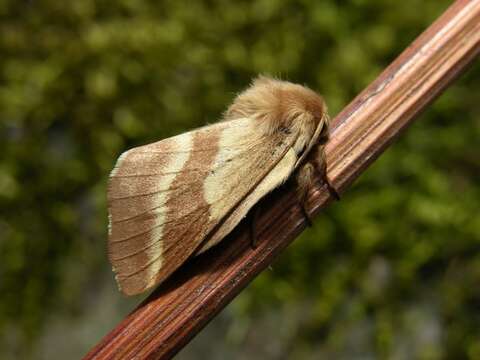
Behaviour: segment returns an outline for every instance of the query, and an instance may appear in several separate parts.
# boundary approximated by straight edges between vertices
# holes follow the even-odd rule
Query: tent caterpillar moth
[[[324,173],[323,146],[328,138],[328,118],[326,106],[322,98],[313,91],[300,85],[260,76],[248,89],[238,95],[220,122],[150,144],[134,148],[121,154],[111,174],[108,189],[109,227],[109,257],[120,288],[127,295],[138,294],[162,282],[191,256],[201,253],[221,241],[262,197],[286,181],[292,174],[296,174],[300,201],[303,201],[315,169]],[[307,161],[306,157],[316,144],[319,152],[316,167]]]

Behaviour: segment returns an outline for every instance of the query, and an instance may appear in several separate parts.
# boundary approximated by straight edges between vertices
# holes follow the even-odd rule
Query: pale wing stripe
[[[227,127],[222,131],[218,147],[218,152],[214,163],[214,167],[219,167],[225,164],[226,160],[242,154],[246,150],[243,148],[236,148],[231,146],[239,141],[239,132],[234,129]],[[231,166],[223,166],[223,168],[219,168],[219,170],[207,176],[204,182],[204,198],[208,204],[214,204],[225,192],[225,190],[218,186],[222,183],[219,179],[223,179],[227,177],[229,172],[231,172]],[[212,206],[210,210],[210,219],[215,219],[219,217],[219,213],[223,211],[223,207],[217,206]],[[253,134],[256,132],[245,130],[246,134]]]
[[[156,260],[152,262],[149,268],[148,275],[147,274],[148,278],[147,286],[145,287],[150,287],[155,285],[156,281],[156,277],[162,267],[163,263],[163,257],[161,254]]]
[[[152,236],[153,236],[153,240],[159,242],[158,249],[155,254],[147,253],[148,257],[154,260],[155,265],[150,267],[148,274],[148,278],[151,285],[153,283],[158,272],[162,266],[164,258],[163,255],[163,242],[161,242],[166,215],[166,211],[162,211],[156,219]],[[175,172],[179,172],[187,162],[192,152],[182,152],[172,158],[172,163],[165,169],[170,173],[160,180],[161,183],[161,187],[170,187],[177,175]],[[193,141],[192,134],[191,132],[177,138],[174,144],[178,150],[185,149],[191,149]],[[155,201],[157,207],[161,207],[165,205],[168,199],[169,193],[165,192],[157,194]],[[151,264],[154,261],[150,261]]]

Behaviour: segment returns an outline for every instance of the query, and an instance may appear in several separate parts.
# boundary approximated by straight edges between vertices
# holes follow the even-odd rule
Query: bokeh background
[[[310,85],[325,96],[333,117],[451,3],[446,0],[253,1],[41,0],[0,0],[0,359],[76,359],[83,355],[144,297],[126,298],[118,293],[106,257],[106,182],[117,156],[125,149],[157,140],[215,121],[233,98],[259,72]],[[179,359],[313,359],[324,358],[351,359],[480,359],[480,69],[477,62],[427,110],[339,201],[322,214],[308,230],[178,355]]]

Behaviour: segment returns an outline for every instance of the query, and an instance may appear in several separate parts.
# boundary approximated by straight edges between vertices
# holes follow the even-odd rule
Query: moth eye
[[[318,143],[321,145],[326,144],[329,139],[329,134],[327,133],[325,133],[321,135],[320,136],[318,140]]]

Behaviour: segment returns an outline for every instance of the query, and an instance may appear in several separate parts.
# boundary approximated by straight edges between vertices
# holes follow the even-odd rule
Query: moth
[[[250,87],[238,95],[220,122],[150,144],[134,148],[121,154],[110,176],[108,187],[109,232],[108,253],[120,290],[127,295],[138,294],[162,282],[190,257],[203,253],[223,239],[262,197],[282,184],[295,173],[298,186],[298,196],[302,204],[316,170],[326,174],[322,148],[328,138],[328,117],[326,105],[321,96],[304,86],[263,76],[259,76]],[[314,146],[319,154],[307,158]]]

